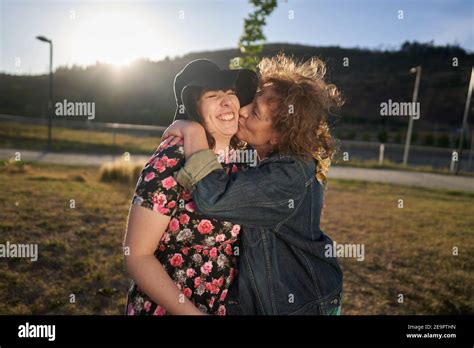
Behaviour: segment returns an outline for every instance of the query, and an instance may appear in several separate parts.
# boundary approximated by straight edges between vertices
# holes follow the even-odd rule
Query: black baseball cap
[[[252,102],[256,92],[258,84],[258,78],[255,71],[248,69],[220,69],[216,63],[207,59],[197,59],[187,64],[176,76],[174,82],[174,91],[176,102],[176,110],[174,120],[183,119],[194,120],[198,120],[198,116],[196,110],[196,100],[195,96],[204,89],[213,90],[223,90],[234,89],[237,96],[242,107]]]

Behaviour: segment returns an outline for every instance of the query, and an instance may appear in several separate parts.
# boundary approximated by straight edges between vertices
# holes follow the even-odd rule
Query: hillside
[[[449,127],[460,127],[471,69],[474,64],[474,56],[455,46],[436,47],[431,44],[407,43],[396,51],[378,51],[354,48],[350,49],[337,47],[317,47],[289,44],[267,44],[262,55],[273,55],[281,51],[303,59],[313,56],[318,56],[327,62],[329,80],[337,85],[345,96],[347,102],[335,119],[340,123],[349,125],[354,123],[394,127],[406,125],[406,119],[380,117],[380,103],[388,101],[411,101],[415,75],[408,72],[411,67],[421,64],[423,70],[419,95],[421,106],[421,118],[418,122],[420,128],[431,129],[435,123]],[[55,88],[55,100],[82,101],[96,101],[96,121],[164,125],[169,123],[174,113],[174,100],[172,86],[174,75],[190,60],[205,57],[213,60],[223,67],[228,66],[229,60],[239,55],[237,48],[216,51],[191,53],[181,57],[168,58],[158,61],[141,60],[121,69],[101,63],[84,68],[75,66],[71,68],[60,67],[55,70],[54,78]],[[48,92],[48,75],[26,76],[0,74],[0,113],[39,117],[46,116]],[[459,67],[452,67],[453,57],[458,57]],[[342,66],[344,57],[349,58],[349,67]]]

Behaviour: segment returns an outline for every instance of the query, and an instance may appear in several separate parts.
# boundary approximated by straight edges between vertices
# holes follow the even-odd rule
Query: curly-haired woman
[[[238,137],[252,145],[258,152],[260,160],[257,166],[246,171],[227,174],[209,151],[202,126],[192,122],[176,122],[166,133],[171,136],[167,141],[171,143],[182,137],[191,145],[185,149],[186,164],[177,175],[177,180],[191,191],[198,210],[207,216],[234,221],[242,226],[242,238],[237,285],[232,287],[229,293],[235,306],[231,307],[231,314],[340,314],[342,291],[342,272],[335,258],[325,254],[326,246],[333,244],[331,239],[321,231],[320,226],[325,168],[334,151],[332,138],[327,127],[326,118],[330,108],[342,105],[342,98],[334,85],[327,84],[324,79],[325,65],[321,60],[314,58],[302,63],[282,55],[271,58],[265,58],[259,63],[260,87],[252,103],[240,109]]]
[[[234,279],[236,264],[234,253],[241,227],[225,219],[215,219],[197,212],[190,192],[176,182],[175,175],[184,164],[184,151],[189,144],[166,145],[162,143],[144,167],[137,184],[130,211],[127,231],[124,244],[125,250],[125,265],[132,278],[127,304],[127,315],[202,314],[226,315],[227,292]],[[174,88],[177,104],[176,118],[190,118],[202,124],[207,144],[218,154],[229,152],[229,146],[235,143],[235,136],[238,126],[238,111],[240,106],[250,103],[257,88],[257,76],[252,70],[220,70],[215,63],[208,60],[197,60],[188,64],[175,78]],[[226,172],[234,172],[239,169],[232,163],[223,163]]]

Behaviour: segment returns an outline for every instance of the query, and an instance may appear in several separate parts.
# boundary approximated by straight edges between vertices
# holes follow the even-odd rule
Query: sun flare
[[[92,64],[98,61],[119,66],[125,66],[129,64],[134,60],[148,55],[148,47],[153,43],[154,35],[151,29],[146,25],[146,21],[141,20],[140,16],[135,14],[131,14],[124,11],[108,11],[89,15],[80,21],[71,44],[71,56],[76,57],[83,65]]]

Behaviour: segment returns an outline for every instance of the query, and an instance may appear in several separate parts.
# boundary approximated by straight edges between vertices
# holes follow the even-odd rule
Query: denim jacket
[[[245,171],[227,175],[211,150],[203,150],[191,156],[177,175],[177,181],[192,191],[193,198],[197,208],[201,213],[213,218],[231,221],[242,226],[242,233],[237,285],[239,312],[246,315],[259,314],[284,315],[291,314],[328,314],[340,305],[342,288],[342,272],[335,257],[325,257],[325,246],[334,242],[320,229],[320,219],[323,195],[323,188],[315,178],[316,162],[310,161],[306,162],[294,157],[274,154]]]

